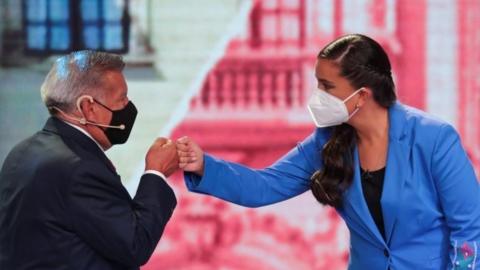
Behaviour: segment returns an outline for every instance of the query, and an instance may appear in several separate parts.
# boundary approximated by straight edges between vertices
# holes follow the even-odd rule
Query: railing
[[[227,59],[222,61],[208,74],[201,91],[192,101],[190,117],[199,119],[239,118],[247,120],[262,118],[269,119],[283,117],[290,113],[299,111],[306,114],[305,104],[307,92],[305,72],[305,61],[300,58],[294,59]],[[311,67],[309,62],[309,71]]]

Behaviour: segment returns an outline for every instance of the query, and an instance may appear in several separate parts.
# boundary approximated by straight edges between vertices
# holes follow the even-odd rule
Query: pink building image
[[[253,2],[244,30],[229,42],[225,53],[208,73],[196,95],[192,98],[187,116],[173,131],[173,137],[188,135],[196,140],[206,152],[256,168],[268,166],[312,132],[314,128],[306,110],[306,100],[314,88],[313,67],[319,49],[338,36],[348,33],[365,33],[378,40],[387,51],[392,62],[398,97],[401,102],[437,114],[457,126],[474,164],[480,168],[480,82],[478,77],[480,36],[480,4],[476,1],[441,1],[377,0],[363,1],[268,0]],[[144,269],[345,269],[348,261],[348,231],[333,209],[320,206],[309,192],[295,199],[262,209],[246,209],[226,203],[214,198],[188,193],[183,186],[181,175],[177,175],[178,190],[181,195],[178,215],[174,217],[156,253]]]
[[[110,150],[106,153],[115,165],[125,187],[133,196],[144,171],[145,152],[156,137],[163,136],[175,139],[187,135],[199,144],[204,151],[217,157],[255,168],[265,168],[283,156],[314,131],[315,126],[307,110],[307,99],[318,86],[313,73],[318,52],[328,43],[343,34],[358,33],[367,35],[380,42],[390,59],[399,102],[421,109],[452,124],[457,130],[480,178],[480,0],[40,0],[0,0],[0,142],[0,166],[12,146],[41,127],[48,115],[40,99],[38,90],[53,61],[52,52],[59,54],[85,48],[109,50],[124,55],[129,97],[140,110],[128,143]],[[347,268],[350,248],[349,233],[345,223],[333,208],[320,205],[310,191],[291,199],[265,207],[245,208],[219,199],[187,191],[182,172],[177,172],[166,181],[174,190],[179,203],[154,253],[142,270],[279,269],[334,270]],[[27,42],[51,46],[50,51],[41,57],[24,54],[23,50]],[[30,36],[26,33],[29,26],[37,27]]]

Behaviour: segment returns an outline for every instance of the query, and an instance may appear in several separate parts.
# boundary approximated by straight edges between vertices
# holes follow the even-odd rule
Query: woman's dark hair
[[[391,65],[387,55],[381,46],[374,40],[366,36],[358,34],[352,34],[338,38],[322,49],[318,55],[318,59],[325,59],[330,60],[338,65],[342,77],[346,78],[355,90],[365,86],[372,90],[374,100],[380,105],[386,108],[390,107],[396,100],[395,88],[391,72]],[[356,133],[353,127],[345,123],[333,128],[331,137],[326,143],[321,153],[323,162],[323,168],[312,175],[311,180],[311,189],[314,196],[320,203],[338,207],[342,206],[343,192],[351,185],[353,178],[353,152],[356,142]]]

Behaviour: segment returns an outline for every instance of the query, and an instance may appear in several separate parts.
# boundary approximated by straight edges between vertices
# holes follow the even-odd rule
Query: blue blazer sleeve
[[[480,269],[478,249],[480,241],[480,188],[472,166],[461,144],[459,136],[453,128],[448,125],[444,125],[441,129],[437,137],[432,158],[432,174],[437,186],[439,196],[448,226],[450,229],[450,260],[452,264],[448,269]]]
[[[204,158],[205,162],[204,176],[200,177],[191,173],[185,173],[185,179],[187,187],[190,191],[212,195],[221,199],[240,205],[250,207],[257,207],[271,204],[285,200],[302,193],[309,189],[310,185],[310,177],[320,166],[321,162],[320,157],[321,151],[321,147],[327,136],[326,131],[318,128],[315,132],[268,168],[257,170],[239,164],[218,159],[206,154]]]

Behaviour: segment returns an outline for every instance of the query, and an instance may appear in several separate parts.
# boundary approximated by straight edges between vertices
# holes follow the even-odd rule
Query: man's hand
[[[163,173],[167,178],[172,174],[178,169],[179,161],[175,144],[171,140],[164,138],[158,138],[149,149],[146,156],[146,166],[145,170],[155,170]]]
[[[200,176],[203,176],[204,168],[204,154],[201,148],[194,142],[188,137],[183,137],[178,139],[176,144],[177,146],[177,150],[180,162],[179,165],[180,168],[187,172],[192,172]]]

